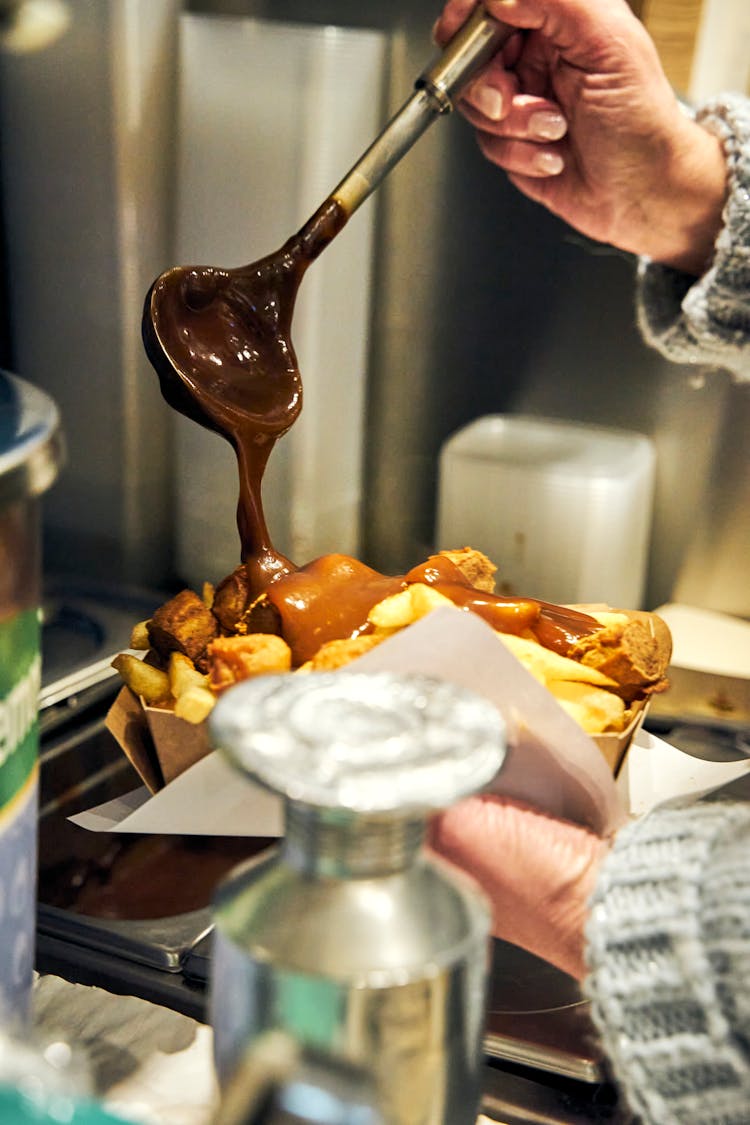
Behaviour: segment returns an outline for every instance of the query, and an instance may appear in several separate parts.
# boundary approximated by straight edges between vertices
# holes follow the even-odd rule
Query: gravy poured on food
[[[411,583],[424,583],[433,587],[460,608],[476,613],[497,631],[520,634],[529,631],[546,647],[566,655],[580,637],[599,627],[595,619],[579,611],[553,605],[531,598],[517,598],[489,593],[475,588],[450,559],[444,556],[434,556],[403,575],[392,577],[384,576],[355,559],[342,555],[327,555],[279,578],[267,587],[265,596],[278,612],[284,637],[292,651],[293,664],[298,665],[311,658],[324,642],[344,637],[354,637],[371,631],[367,618],[372,606]]]
[[[337,201],[329,198],[305,226],[276,252],[249,266],[231,270],[204,267],[174,268],[157,279],[146,300],[142,331],[147,352],[158,373],[164,398],[178,411],[227,438],[238,458],[240,488],[237,518],[242,550],[242,580],[250,600],[263,594],[278,614],[296,666],[311,657],[325,641],[367,633],[369,610],[382,599],[415,581],[430,584],[461,608],[478,614],[496,630],[517,633],[530,630],[544,646],[566,654],[581,636],[599,627],[594,619],[580,612],[529,598],[512,598],[476,590],[450,560],[437,555],[402,576],[386,577],[348,556],[328,555],[299,568],[273,548],[263,512],[261,492],[263,473],[274,444],[294,423],[302,407],[302,386],[290,332],[296,295],[305,270],[344,226],[349,216]]]

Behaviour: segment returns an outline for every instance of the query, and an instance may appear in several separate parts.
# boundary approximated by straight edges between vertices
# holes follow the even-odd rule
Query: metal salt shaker
[[[301,1044],[366,1069],[372,1075],[380,1112],[388,1125],[474,1125],[480,1099],[481,1048],[488,955],[489,909],[472,883],[422,848],[429,816],[486,785],[501,766],[505,752],[503,719],[489,702],[456,685],[419,676],[342,672],[262,677],[239,685],[222,697],[210,717],[211,740],[243,772],[285,798],[285,835],[277,850],[242,867],[220,886],[214,905],[215,925],[210,1003],[218,1076],[224,1085],[255,1038],[279,1029]]]

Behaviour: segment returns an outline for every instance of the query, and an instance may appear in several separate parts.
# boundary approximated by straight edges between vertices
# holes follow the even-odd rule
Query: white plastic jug
[[[587,424],[517,415],[492,415],[478,419],[452,435],[443,446],[440,457],[436,545],[438,549],[472,546],[485,552],[498,567],[498,591],[532,596],[559,603],[606,603],[624,608],[637,608],[642,604],[650,533],[656,452],[650,439],[641,434]]]

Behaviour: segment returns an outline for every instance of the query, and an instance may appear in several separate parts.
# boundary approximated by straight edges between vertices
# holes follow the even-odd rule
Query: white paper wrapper
[[[750,760],[745,758],[735,761],[723,762],[707,761],[690,755],[645,731],[640,731],[634,739],[617,782],[617,786],[624,804],[632,816],[641,816],[657,806],[673,799],[689,797],[696,799],[719,790],[750,773]]]
[[[228,836],[237,837],[279,837],[283,829],[282,801],[238,774],[219,753],[213,751],[153,796],[146,786],[70,818],[74,823],[89,830],[128,833]]]
[[[627,814],[609,766],[599,747],[499,641],[493,630],[476,615],[445,606],[398,633],[347,667],[363,671],[387,670],[399,673],[418,672],[459,683],[489,698],[503,714],[508,730],[508,755],[490,790],[529,802],[553,814],[587,825],[602,834],[613,832]],[[276,800],[229,768],[214,752],[191,766],[150,798],[147,790],[123,803],[115,802],[75,817],[76,823],[88,828],[112,831],[261,836],[280,834],[281,827]]]

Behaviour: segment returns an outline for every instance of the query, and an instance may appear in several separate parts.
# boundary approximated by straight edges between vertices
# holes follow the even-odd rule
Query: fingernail
[[[503,103],[502,95],[494,88],[487,86],[478,86],[471,91],[470,99],[475,108],[490,120],[497,121],[502,117]]]
[[[551,152],[539,152],[534,158],[534,168],[539,172],[548,175],[559,175],[563,170],[564,166],[564,162],[562,158],[559,154]]]
[[[567,128],[567,122],[562,115],[553,111],[540,111],[530,115],[528,127],[530,134],[542,140],[559,140],[565,135]]]

